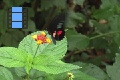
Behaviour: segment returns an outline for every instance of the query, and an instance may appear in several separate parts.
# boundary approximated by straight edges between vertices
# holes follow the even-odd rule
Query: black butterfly
[[[64,32],[65,24],[65,19],[66,13],[64,12],[56,16],[55,17],[52,21],[47,29],[49,34],[51,35],[52,39],[54,44],[56,44],[56,40],[59,41],[63,39],[65,35],[65,30]]]

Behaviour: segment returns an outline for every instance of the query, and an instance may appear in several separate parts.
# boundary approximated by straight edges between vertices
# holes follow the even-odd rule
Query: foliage
[[[29,78],[30,71],[31,69],[35,69],[41,71],[43,71],[47,73],[53,74],[57,74],[69,71],[73,69],[77,69],[80,67],[71,64],[65,63],[60,60],[65,53],[67,49],[67,44],[66,46],[67,42],[65,37],[62,41],[57,41],[57,43],[55,46],[54,43],[48,44],[49,43],[39,44],[41,45],[36,44],[35,40],[31,37],[34,34],[40,34],[41,32],[39,31],[37,32],[36,32],[30,35],[26,36],[23,40],[23,41],[20,42],[19,47],[20,48],[8,47],[1,47],[0,50],[0,64],[4,66],[5,67],[10,67],[8,68],[15,67],[13,68],[18,67],[24,67],[26,72]],[[45,32],[49,38],[50,38],[50,36],[45,30]],[[14,80],[10,78],[8,79],[6,80]],[[18,73],[21,75],[23,74]],[[32,47],[33,45],[34,47],[34,48]],[[64,42],[64,46],[63,44]],[[6,76],[5,78],[7,78]],[[29,79],[28,77],[27,79]],[[58,48],[55,48],[56,47]],[[58,54],[55,54],[56,53]]]
[[[114,62],[113,66],[108,65],[106,69],[107,69],[107,72],[109,76],[112,80],[116,80],[119,79],[119,74],[118,76],[119,72],[119,68],[120,56],[118,53],[115,59],[115,64]]]
[[[119,66],[120,62],[119,57],[120,48],[119,50],[120,42],[120,23],[119,25],[120,19],[120,0],[21,0],[23,1],[17,0],[1,0],[0,3],[0,47],[1,45],[0,52],[0,65],[2,65],[0,68],[0,80],[23,80],[27,79],[32,80],[64,80],[62,79],[68,80],[67,72],[74,73],[72,74],[76,77],[72,79],[74,80],[119,80]],[[31,37],[32,35],[41,33],[37,30],[46,29],[55,16],[63,11],[67,12],[65,25],[66,31],[66,36],[62,41],[57,41],[57,45],[51,44],[43,44],[38,46],[35,41]],[[6,21],[7,17],[7,11],[8,7],[12,7],[13,6],[19,6],[28,7],[28,29],[8,29]],[[51,38],[50,35],[47,34],[48,37]],[[68,61],[69,63],[64,63]],[[72,64],[72,62],[76,62]],[[81,69],[77,69],[81,67]]]

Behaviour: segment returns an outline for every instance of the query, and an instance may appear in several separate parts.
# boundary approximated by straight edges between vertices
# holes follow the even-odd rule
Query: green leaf
[[[7,32],[1,35],[1,43],[7,46],[10,46],[17,47],[19,42],[21,41],[24,36],[23,32],[16,29],[12,30],[13,29],[9,29]]]
[[[32,54],[34,56],[37,49],[37,45],[38,46],[35,41],[32,37],[32,35],[27,35],[20,43],[18,47],[18,49],[21,49],[27,52],[28,53]],[[37,34],[38,33],[39,35],[40,32],[35,33]],[[33,33],[33,35],[34,35],[34,34]]]
[[[113,10],[114,14],[118,14],[119,16],[120,12],[120,6],[119,5],[115,5],[113,8]]]
[[[20,77],[27,75],[27,72],[26,74],[25,69],[20,67],[21,68],[18,67],[16,68],[15,69],[15,73]]]
[[[23,67],[25,65],[27,56],[26,54],[27,53],[23,51],[16,48],[10,47],[4,47],[0,48],[0,64],[6,67]]]
[[[68,72],[71,73],[75,76],[74,77],[73,80],[98,80],[94,78],[93,77],[86,74],[77,69],[76,70],[72,70]],[[69,80],[67,78],[68,76],[66,72],[64,73],[58,74],[55,76],[55,80]]]
[[[6,26],[7,22],[6,24],[7,20],[7,16],[5,15],[7,15],[7,11],[3,10],[0,10],[0,33],[5,33],[5,32],[7,28],[7,24]]]
[[[51,1],[47,0],[41,0],[41,9],[44,10],[45,9],[46,10],[54,6],[55,6],[61,9],[65,9],[66,7],[66,0],[59,0],[61,1],[55,0],[49,0]]]
[[[55,61],[55,60],[59,60],[55,57],[57,56],[43,54],[40,54],[40,55],[34,58],[33,64],[37,64],[40,63],[42,65],[48,65],[46,64],[51,63]],[[44,63],[43,64],[43,62],[44,62]]]
[[[77,26],[80,22],[85,22],[85,16],[84,15],[80,13],[76,13],[72,11],[68,11],[68,16],[67,14],[65,26],[68,28],[73,28]]]
[[[59,79],[55,79],[53,78],[57,75],[50,74],[48,75],[46,75],[44,79],[45,80],[57,80]]]
[[[29,18],[28,23],[28,29],[23,29],[23,31],[25,31],[30,32],[28,31],[35,32],[36,30],[35,23],[31,20]]]
[[[120,31],[120,23],[119,25],[120,20],[120,16],[118,15],[114,15],[110,17],[109,20],[109,26],[111,27],[112,31]]]
[[[107,80],[108,78],[107,74],[101,69],[95,65],[91,64],[84,63],[80,62],[76,62],[73,64],[78,65],[82,67],[80,71],[82,71],[81,74],[83,72],[85,76],[85,73],[87,78],[87,75],[91,76],[97,79],[98,80]],[[83,79],[83,80],[87,80],[87,79]],[[90,79],[88,77],[88,79],[88,80]],[[84,78],[83,75],[82,77]]]
[[[115,14],[114,13],[110,8],[107,8],[103,9],[99,9],[94,11],[92,15],[92,17],[99,20],[102,19],[107,19],[111,16]],[[106,16],[106,14],[107,14],[107,15]]]
[[[79,34],[72,30],[68,30],[66,33],[66,36],[68,40],[68,47],[69,45],[68,49],[71,50],[75,49],[75,48],[79,49],[83,49],[87,48],[87,47],[89,44],[89,40],[90,40],[87,36],[80,34]]]
[[[27,8],[28,10],[29,15],[28,13],[28,19],[31,19],[31,17],[34,17],[35,13],[33,9],[34,8]]]
[[[93,77],[86,74],[78,70],[74,70],[76,71],[70,71],[74,74],[75,78],[74,80],[96,80],[98,79],[94,78]]]
[[[49,55],[45,55],[41,54],[40,56],[35,58],[33,62],[33,67],[32,65],[33,69],[38,69],[36,70],[47,72],[45,73],[57,74],[72,70],[73,69],[77,69],[80,67],[71,64],[63,63],[63,62],[59,60],[59,62],[56,56]]]
[[[28,75],[29,73],[29,72],[31,69],[33,61],[33,56],[29,54],[27,58],[26,64],[25,65],[25,69],[27,73]]]
[[[4,67],[0,67],[0,79],[3,80],[14,80],[12,75],[11,72]]]
[[[34,69],[31,69],[30,74],[29,73],[31,80],[42,80],[44,78],[42,77],[47,77],[48,75],[44,72],[39,71]]]
[[[66,53],[67,49],[67,41],[65,37],[64,39],[60,41],[56,41],[56,45],[52,43],[53,44],[47,44],[49,43],[42,44],[38,46],[36,43],[36,42],[31,36],[38,34],[42,33],[40,32],[42,31],[38,31],[33,33],[32,34],[25,37],[20,43],[18,48],[21,49],[25,50],[26,52],[30,53],[34,56],[39,56],[40,54],[53,55],[58,55],[55,57],[62,58],[65,53]],[[48,34],[47,31],[45,31],[47,35],[48,38],[51,38],[51,35]]]
[[[14,80],[24,80],[22,79],[23,77],[24,76],[20,77],[19,77],[15,71],[15,68],[8,68],[8,70],[12,73]],[[18,68],[18,67],[17,66],[17,68]]]
[[[116,80],[120,79],[120,75],[119,77],[120,71],[120,54],[117,54],[115,59],[115,63],[111,66],[110,65],[106,67],[107,71],[108,74],[111,79],[112,80]]]
[[[115,5],[119,5],[119,4],[118,0],[101,0],[102,2],[101,8],[103,9],[104,8],[109,8],[107,7],[111,8],[115,6]]]
[[[21,5],[25,2],[30,2],[30,0],[21,0],[23,1],[17,0],[3,0],[7,5],[8,7],[19,6]]]
[[[36,30],[36,28],[35,23],[31,20],[32,16],[33,18],[35,14],[33,8],[27,8],[28,10],[28,14],[29,12],[28,17],[28,29],[23,29],[21,30],[29,32],[30,31],[35,32]]]
[[[101,24],[98,22],[94,20],[92,21],[94,26],[95,26],[95,29],[97,33],[105,33],[110,31],[110,28],[108,24]]]
[[[116,33],[114,37],[114,39],[119,46],[120,44],[120,26],[119,21],[120,23],[120,16],[119,15],[115,15],[109,18],[109,25],[111,28],[111,30],[115,32],[116,30]]]
[[[55,44],[51,44],[46,47],[45,46],[45,50],[44,48],[42,52],[40,53],[42,54],[51,55],[55,56],[59,59],[63,58],[63,57],[65,54],[67,50],[67,39],[65,37],[64,39],[60,41],[56,41],[56,46]]]
[[[102,0],[102,3],[100,9],[94,11],[92,15],[92,17],[96,18],[97,19],[107,19],[111,16],[116,15],[114,14],[119,14],[120,13],[120,9],[119,2],[116,0]],[[107,15],[106,16],[106,14],[107,14]]]
[[[110,44],[109,42],[108,49],[108,54],[106,55],[110,61],[111,60],[114,59],[116,55],[115,56],[116,51],[117,53],[119,49],[119,45],[113,40]],[[109,53],[110,53],[110,54],[109,55]]]
[[[75,3],[79,5],[83,6],[83,4],[85,0],[75,0]]]
[[[101,38],[98,38],[91,40],[90,45],[91,47],[95,47],[97,49],[107,49],[108,48],[108,44],[109,44],[107,40],[105,38],[99,37]],[[101,43],[102,41],[102,45]]]
[[[8,80],[6,78],[1,75],[0,74],[0,79],[3,80]]]

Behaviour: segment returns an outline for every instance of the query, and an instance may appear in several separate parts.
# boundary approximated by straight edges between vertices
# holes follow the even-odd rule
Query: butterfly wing
[[[63,39],[65,35],[64,26],[65,28],[65,19],[66,13],[64,12],[56,16],[55,17],[50,24],[47,30],[48,30],[48,32],[52,37],[54,45],[55,43],[56,45],[56,41],[54,40],[58,40],[59,41]]]

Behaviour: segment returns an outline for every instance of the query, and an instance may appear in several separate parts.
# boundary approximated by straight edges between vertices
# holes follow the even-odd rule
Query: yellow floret
[[[51,43],[51,40],[48,38],[46,38],[46,42],[49,43]]]
[[[69,78],[74,78],[74,75],[73,74],[68,72],[67,74]]]
[[[43,31],[40,33],[45,36],[47,34]]]
[[[37,35],[33,35],[32,38],[35,39],[37,38]]]
[[[37,43],[38,45],[42,44],[43,41],[42,40],[38,40]]]

